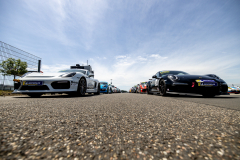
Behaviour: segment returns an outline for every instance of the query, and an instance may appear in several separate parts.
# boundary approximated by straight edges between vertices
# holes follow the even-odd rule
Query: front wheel
[[[108,86],[107,90],[107,94],[110,94],[110,91]]]
[[[100,84],[98,84],[98,89],[96,93],[93,94],[95,95],[100,95]]]
[[[167,89],[166,84],[164,80],[165,79],[161,79],[159,83],[159,92],[161,96],[165,96],[166,94],[166,89],[167,91],[166,87]]]
[[[150,88],[148,84],[147,87],[147,94],[153,94],[151,93],[150,92]]]
[[[77,91],[80,97],[81,96],[85,96],[86,90],[86,83],[85,79],[81,78],[83,79],[80,79],[78,87],[78,91]]]

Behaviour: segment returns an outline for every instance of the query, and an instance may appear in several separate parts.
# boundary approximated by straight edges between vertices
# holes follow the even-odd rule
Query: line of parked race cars
[[[113,85],[112,84],[108,84],[108,82],[102,81],[100,83],[100,93],[104,93],[108,94],[115,93],[121,93],[121,90]]]
[[[232,87],[228,87],[228,93],[232,93],[239,94],[240,92],[240,87],[239,86],[235,86],[233,85]]]
[[[94,73],[90,65],[85,66],[81,66],[77,63],[76,66],[70,66],[70,69],[62,70],[56,73],[46,74],[48,73],[34,72],[29,72],[22,76],[18,79],[14,79],[14,89],[13,93],[17,93],[26,94],[32,97],[39,97],[43,94],[48,93],[63,93],[84,96],[85,93],[98,95],[101,93],[121,93],[120,89],[111,84],[108,84],[108,82],[100,82],[96,79],[94,79]],[[229,88],[226,82],[222,79],[214,74],[198,75],[192,75],[182,71],[159,71],[148,81],[142,82],[136,85],[129,90],[130,93],[145,93],[152,94],[157,93],[164,96],[169,93],[173,92],[190,93],[201,94],[205,97],[214,97],[215,95],[219,95],[230,94],[227,92],[235,93],[239,93],[239,88],[231,87]]]

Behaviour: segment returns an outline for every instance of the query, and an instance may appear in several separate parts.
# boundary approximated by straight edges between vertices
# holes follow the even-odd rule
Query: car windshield
[[[101,82],[99,83],[103,85],[109,85],[107,83]]]
[[[161,75],[166,75],[170,74],[177,75],[184,75],[188,74],[188,73],[181,71],[160,71]]]
[[[86,71],[78,69],[65,69],[67,70],[62,70],[58,72],[80,72],[84,74],[86,74]]]
[[[142,85],[147,84],[147,82],[141,82]]]

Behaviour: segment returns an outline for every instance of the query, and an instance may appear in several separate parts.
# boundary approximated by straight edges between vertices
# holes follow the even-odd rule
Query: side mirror
[[[152,78],[157,78],[157,76],[155,75],[153,75]]]
[[[89,77],[93,77],[94,79],[94,74],[91,74],[90,72]]]

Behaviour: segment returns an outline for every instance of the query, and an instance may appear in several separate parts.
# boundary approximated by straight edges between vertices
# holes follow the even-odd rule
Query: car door
[[[89,71],[87,71],[86,74],[87,85],[87,89],[93,89],[92,79],[89,77]]]
[[[97,89],[98,86],[97,81],[97,80],[92,77],[90,77],[92,82],[93,88],[96,89]],[[100,84],[99,83],[99,85],[100,85]]]
[[[157,76],[158,78],[158,73],[156,73],[152,78],[151,83],[150,81],[152,89],[154,89],[155,90],[157,86],[156,87]]]
[[[159,84],[160,74],[158,71],[156,74],[157,79],[156,77],[155,80],[155,87],[157,88]]]

